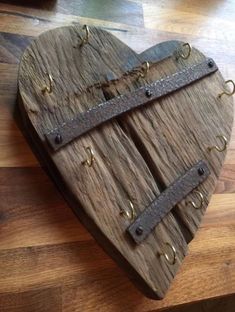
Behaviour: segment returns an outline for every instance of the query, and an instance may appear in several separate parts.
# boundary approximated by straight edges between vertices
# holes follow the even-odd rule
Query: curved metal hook
[[[85,149],[87,153],[88,157],[88,158],[81,163],[84,165],[86,165],[90,167],[92,166],[95,160],[95,157],[93,151],[91,147],[86,147],[86,149]]]
[[[148,61],[145,61],[142,65],[142,66],[139,72],[138,78],[145,78],[149,70],[150,66],[150,65]]]
[[[90,31],[88,26],[87,25],[83,25],[82,29],[85,30],[85,35],[82,39],[81,45],[87,44],[89,39]]]
[[[223,144],[223,145],[224,146],[220,147],[216,145],[209,147],[208,148],[209,151],[213,151],[211,150],[215,149],[219,152],[222,152],[226,150],[228,142],[226,137],[223,135],[217,135],[216,138],[219,138]]]
[[[218,97],[221,98],[222,95],[226,95],[231,96],[235,93],[235,82],[234,84],[233,80],[228,80],[224,82],[226,83],[224,84],[228,84],[228,83],[232,84],[232,91],[226,90],[219,94],[218,93]]]
[[[204,197],[202,193],[198,191],[194,191],[193,194],[197,195],[197,196],[199,200],[199,204],[197,204],[193,201],[191,201],[187,202],[187,205],[190,204],[196,209],[198,209],[202,208],[204,201]]]
[[[130,211],[128,210],[124,210],[123,208],[120,212],[121,215],[125,217],[125,218],[129,220],[133,220],[136,216],[136,212],[135,211],[134,206],[131,200],[129,200],[130,207]]]
[[[47,92],[50,93],[52,92],[52,88],[53,80],[52,76],[50,74],[46,74],[48,75],[49,84],[49,88],[48,86],[45,86],[42,90],[43,93]]]
[[[172,253],[172,257],[170,257],[168,253],[165,251],[161,252],[160,255],[160,256],[163,255],[166,260],[170,265],[174,265],[176,262],[176,255],[177,253],[175,247],[171,244],[167,242],[166,241],[165,245],[170,248]]]
[[[190,44],[189,43],[186,43],[182,44],[181,50],[180,48],[177,52],[177,59],[181,58],[184,59],[188,59],[191,54],[192,48]],[[188,49],[187,53],[184,53],[183,48],[186,47],[187,47],[187,51]]]

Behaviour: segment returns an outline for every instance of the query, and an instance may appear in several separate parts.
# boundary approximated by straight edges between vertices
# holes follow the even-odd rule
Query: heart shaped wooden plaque
[[[52,178],[74,211],[104,249],[123,267],[139,289],[147,296],[156,299],[163,298],[187,251],[187,246],[197,230],[215,187],[225,157],[233,123],[233,103],[226,85],[214,61],[188,45],[178,41],[170,41],[161,43],[140,54],[136,53],[108,32],[94,27],[71,26],[54,29],[40,35],[25,51],[21,61],[19,75],[19,100],[26,131],[40,158],[46,166]]]

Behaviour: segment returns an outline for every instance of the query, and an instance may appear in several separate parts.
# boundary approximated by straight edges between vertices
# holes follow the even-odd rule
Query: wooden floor
[[[202,224],[194,240],[189,244],[189,252],[172,286],[165,299],[161,301],[149,300],[141,295],[112,260],[105,254],[75,217],[41,167],[24,138],[18,126],[18,112],[16,107],[17,79],[18,66],[21,54],[34,37],[46,30],[59,26],[77,23],[99,26],[110,31],[139,53],[154,44],[169,39],[179,39],[191,43],[216,60],[225,78],[235,79],[235,0],[203,0],[158,0],[147,1],[129,0],[100,0],[16,1],[0,1],[0,311],[41,312],[110,311],[114,312],[125,311],[158,311],[162,308],[167,308],[171,311],[212,311],[235,312],[235,129],[221,176]]]

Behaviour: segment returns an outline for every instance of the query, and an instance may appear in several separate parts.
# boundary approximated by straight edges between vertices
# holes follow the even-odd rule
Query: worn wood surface
[[[119,94],[124,94],[155,80],[163,78],[205,59],[197,50],[193,50],[187,63],[175,59],[175,42],[173,42],[173,56],[152,64],[146,78],[138,80],[137,75],[126,74],[128,63],[130,71],[141,67],[141,58],[150,61],[149,55],[161,49],[158,45],[139,56],[115,37],[107,32],[97,28],[90,28],[89,42],[81,46],[81,38],[85,35],[82,26],[57,28],[41,35],[24,53],[20,64],[19,77],[19,95],[26,134],[31,135],[32,145],[37,140],[43,142],[38,147],[39,152],[60,190],[91,232],[108,252],[119,262],[120,256],[125,260],[128,272],[135,271],[133,279],[137,279],[137,286],[142,286],[144,292],[152,298],[163,298],[187,250],[188,233],[184,236],[185,231],[194,234],[213,191],[225,157],[226,152],[208,152],[208,147],[216,144],[216,131],[230,139],[233,116],[233,101],[227,95],[218,100],[217,95],[225,85],[219,71],[161,99],[125,114],[72,141],[55,152],[50,149],[45,138],[44,134],[84,111]],[[143,243],[136,247],[124,232],[131,222],[120,215],[120,211],[129,211],[129,200],[131,200],[137,214],[148,206],[160,192],[201,159],[207,159],[212,174],[197,190],[202,192],[205,198],[204,208],[196,209],[187,205],[188,196],[181,205],[168,214]],[[177,249],[177,264],[170,265],[159,255],[164,251],[166,241]],[[96,161],[92,167],[83,166],[83,161],[87,158],[85,147],[91,147]],[[43,91],[44,85],[48,83],[48,72],[53,78],[51,93]],[[164,54],[170,43],[166,43],[163,47]],[[193,192],[190,196],[194,200]]]
[[[234,44],[233,23],[232,16],[234,9],[232,3],[226,0],[217,11],[215,3],[199,3],[174,6],[175,2],[147,3],[139,4],[123,0],[120,11],[106,11],[107,15],[100,20],[95,20],[95,13],[87,15],[85,5],[78,12],[84,17],[77,17],[72,4],[68,5],[59,0],[58,7],[51,2],[46,4],[26,6],[16,5],[12,3],[1,3],[1,17],[0,21],[1,39],[1,79],[0,83],[1,105],[1,130],[0,134],[1,150],[1,198],[6,199],[1,201],[1,297],[0,301],[6,311],[40,311],[51,310],[78,311],[83,310],[92,311],[98,307],[102,311],[147,311],[234,293],[234,198],[233,165],[234,161],[233,150],[234,141],[233,136],[228,156],[214,196],[198,233],[189,247],[189,253],[166,298],[159,303],[141,297],[124,275],[93,241],[88,233],[83,229],[40,168],[17,126],[17,113],[14,108],[16,96],[16,81],[19,58],[23,50],[33,37],[47,29],[77,21],[104,27],[112,28],[112,32],[139,52],[159,41],[176,38],[186,41],[191,41],[205,53],[215,58],[225,77],[233,77],[234,73],[232,48]],[[129,7],[133,8],[134,4],[138,23],[131,24]],[[218,20],[223,24],[220,28],[215,27]],[[145,24],[149,29],[141,28]]]
[[[137,213],[149,205],[160,192],[153,176],[143,156],[132,139],[123,129],[118,122],[114,120],[68,144],[55,153],[50,150],[44,136],[46,132],[61,124],[67,119],[72,118],[79,112],[105,101],[107,94],[104,89],[96,86],[107,81],[106,77],[112,75],[116,79],[124,75],[126,63],[139,58],[131,50],[107,32],[94,28],[90,30],[89,44],[79,47],[79,36],[85,35],[82,26],[57,29],[44,34],[24,53],[19,72],[19,90],[22,113],[29,121],[25,125],[25,132],[30,132],[29,127],[30,122],[36,130],[37,134],[32,135],[32,142],[38,135],[43,144],[40,148],[41,154],[48,153],[47,158],[51,158],[62,179],[56,176],[55,181],[76,212],[94,235],[99,242],[103,233],[102,243],[103,247],[113,254],[114,258],[122,256],[128,263],[127,272],[135,271],[140,280],[137,285],[144,283],[144,290],[151,297],[163,297],[186,251],[186,242],[171,212],[149,237],[144,243],[137,247],[124,232],[131,222],[120,215],[120,211],[130,211],[129,203],[131,199]],[[164,247],[164,242],[168,242],[177,248],[177,264],[169,266],[159,255]],[[40,83],[44,84],[45,72],[54,74],[53,92],[49,94],[42,94]],[[81,164],[87,157],[85,150],[87,146],[92,147],[96,160],[94,165],[90,168]],[[129,76],[125,80],[121,79],[120,84],[124,86],[128,84]],[[119,81],[112,86],[118,91]],[[110,251],[108,240],[115,248]],[[50,175],[55,175],[53,168]],[[100,230],[98,234],[95,225]],[[64,51],[61,55],[58,51]],[[137,78],[131,78],[135,82]],[[141,65],[140,61],[136,64]]]

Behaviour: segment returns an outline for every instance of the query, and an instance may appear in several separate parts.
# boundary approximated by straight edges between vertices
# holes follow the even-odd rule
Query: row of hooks
[[[219,93],[217,97],[221,99],[222,95],[232,96],[235,92],[235,82],[234,84],[233,80],[228,80],[224,82],[226,83],[224,84],[231,84],[232,89],[231,90],[231,91],[225,89],[225,90],[220,93]],[[144,62],[140,70],[138,70],[138,75],[137,79],[141,78],[145,78],[149,70],[150,66],[149,62],[145,61],[147,62]],[[44,86],[41,90],[44,95],[46,92],[50,94],[53,90],[53,79],[51,74],[47,74],[49,84]]]
[[[189,58],[192,52],[192,48],[190,44],[188,43],[183,43],[180,49],[177,50],[175,54],[177,60],[181,58],[185,60]],[[150,67],[150,63],[146,60],[138,70],[135,69],[131,72],[137,73],[137,79],[146,77],[148,72],[149,72]],[[89,42],[90,32],[89,28],[87,25],[83,25],[82,29],[85,31],[85,35],[81,38],[81,43],[80,41],[79,46],[83,46]],[[235,84],[232,80],[229,80],[225,81],[225,84],[231,84],[232,86],[232,90],[230,91],[225,89],[224,91],[219,94],[218,93],[218,98],[221,98],[222,95],[226,95],[230,96],[234,94],[235,92]],[[53,84],[53,79],[51,74],[46,74],[48,75],[48,79],[49,85],[45,85],[42,89],[42,93],[46,94],[46,92],[50,93],[52,92]]]
[[[175,246],[167,242],[165,244],[165,249],[169,249],[168,253],[166,250],[159,254],[160,256],[164,256],[165,260],[171,265],[174,265],[176,262],[176,251]],[[192,193],[197,200],[196,201],[192,200],[186,202],[186,205],[190,205],[195,209],[201,209],[203,206],[204,202],[204,198],[203,194],[199,191],[196,190],[192,192]],[[120,211],[120,215],[124,217],[126,219],[130,221],[134,220],[136,218],[137,214],[132,201],[128,199],[129,203],[129,209],[127,210],[121,209]],[[213,150],[217,150],[215,151],[221,152],[225,151],[228,143],[226,137],[222,135],[219,135],[215,137],[219,139],[220,139],[222,144],[221,146],[215,145],[207,148],[210,153]],[[91,168],[95,161],[95,156],[93,151],[91,147],[86,147],[85,149],[88,156],[88,158],[83,161],[82,160],[82,164],[87,166]]]
[[[176,56],[177,60],[179,58],[185,59],[189,58],[190,54],[191,54],[192,48],[190,44],[189,43],[185,43],[182,45],[182,49],[178,51]],[[88,26],[87,25],[83,25],[82,29],[85,31],[85,35],[81,38],[81,42],[78,44],[81,46],[88,43],[89,41],[90,31]]]
[[[176,58],[177,60],[181,58],[185,60],[189,58],[191,54],[192,50],[192,48],[190,44],[188,43],[183,43],[181,47],[181,48],[176,51]],[[138,78],[145,78],[150,68],[150,63],[147,61],[145,61],[142,65],[141,69],[140,69],[138,74]],[[88,26],[87,25],[83,25],[82,29],[85,31],[85,36],[82,37],[80,45],[81,46],[88,43],[89,41],[90,31]],[[228,84],[228,83],[232,84],[232,91],[226,90],[219,94],[218,95],[219,99],[223,94],[230,96],[234,94],[235,92],[235,84],[232,80],[228,80],[224,82],[226,83],[224,84]]]
[[[225,151],[227,147],[228,143],[227,138],[223,135],[217,135],[216,138],[220,139],[221,143],[221,146],[216,145],[208,147],[208,151],[210,152],[215,149],[216,151],[221,152]],[[93,150],[90,146],[89,146],[85,148],[88,158],[87,158],[83,161],[82,162],[83,165],[86,165],[91,168],[95,161],[95,156]]]

